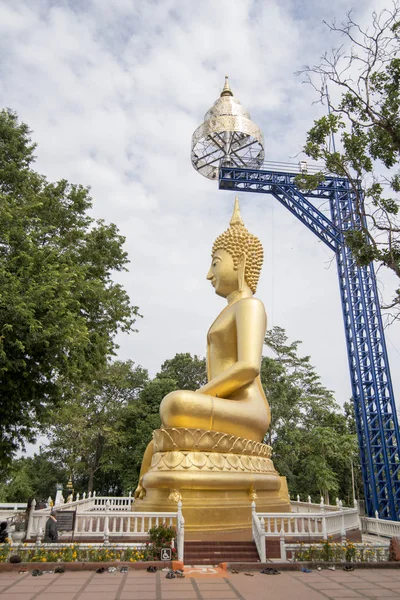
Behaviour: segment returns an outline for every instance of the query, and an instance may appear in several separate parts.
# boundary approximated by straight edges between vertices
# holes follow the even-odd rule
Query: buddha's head
[[[246,229],[240,215],[238,198],[236,196],[234,209],[229,228],[215,240],[212,250],[212,262],[207,277],[211,281],[216,293],[224,298],[234,291],[243,291],[246,284],[251,292],[255,293],[261,271],[263,260],[263,250],[260,240]]]

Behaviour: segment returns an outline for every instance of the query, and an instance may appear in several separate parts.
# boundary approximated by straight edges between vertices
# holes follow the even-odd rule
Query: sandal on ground
[[[354,567],[349,565],[348,565],[344,567],[343,570],[348,572],[350,571],[354,571]]]
[[[117,570],[116,567],[109,567],[108,569],[109,570],[107,571],[111,573],[116,571]]]
[[[150,566],[147,568],[147,572],[153,573],[157,571],[157,566]]]
[[[54,572],[58,574],[64,573],[65,571],[64,567],[57,567]]]
[[[249,572],[245,572],[244,575],[249,576],[254,576],[254,574]]]
[[[172,571],[170,571],[170,572],[166,574],[166,578],[171,579],[176,578],[176,576],[174,572]]]
[[[32,572],[32,576],[39,576],[43,575],[43,572],[37,569],[34,569]]]
[[[329,566],[328,569],[328,570],[333,571],[337,570],[336,569],[334,565],[333,566]]]
[[[239,570],[235,569],[231,569],[230,573],[231,572],[233,574],[238,574],[239,572]]]
[[[310,573],[313,571],[305,567],[302,567],[301,570],[302,572],[306,573]]]
[[[273,568],[266,568],[262,570],[261,569],[260,573],[265,574],[271,575],[282,574],[277,569]]]
[[[129,567],[125,566],[123,566],[120,568],[120,572],[123,573],[127,573],[129,571]]]
[[[103,567],[101,567],[97,569],[96,572],[96,573],[101,574],[105,572],[105,568]]]

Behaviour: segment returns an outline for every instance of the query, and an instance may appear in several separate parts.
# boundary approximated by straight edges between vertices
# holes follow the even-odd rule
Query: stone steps
[[[184,560],[185,564],[198,565],[207,564],[216,565],[223,562],[258,562],[259,558],[257,550],[254,542],[230,541],[231,542],[185,541]]]

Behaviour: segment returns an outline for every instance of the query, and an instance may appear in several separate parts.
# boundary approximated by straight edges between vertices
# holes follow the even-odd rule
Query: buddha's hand
[[[146,495],[146,491],[145,489],[142,485],[142,479],[144,478],[141,478],[137,487],[134,494],[134,498],[137,499],[143,499]]]

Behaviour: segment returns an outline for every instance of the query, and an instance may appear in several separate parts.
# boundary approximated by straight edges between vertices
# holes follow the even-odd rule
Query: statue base
[[[150,467],[143,477],[137,492],[139,496],[132,507],[135,512],[152,512],[175,511],[178,499],[182,501],[182,509],[185,520],[185,529],[189,531],[225,531],[242,530],[251,527],[252,512],[250,503],[255,500],[258,512],[290,512],[290,502],[285,478],[279,476],[270,457],[272,448],[264,444],[220,432],[181,428],[156,430],[153,434],[154,453]]]
[[[251,505],[252,501],[245,490],[193,490],[181,488],[178,494],[182,502],[182,510],[185,520],[185,530],[193,532],[230,531],[252,529],[252,514]],[[150,511],[158,512],[175,511],[177,507],[177,502],[173,500],[169,489],[148,489],[145,498],[136,500],[133,506],[133,511],[144,512]],[[291,512],[287,491],[286,478],[279,478],[281,483],[280,490],[274,492],[264,490],[257,493],[256,504],[258,512]]]

